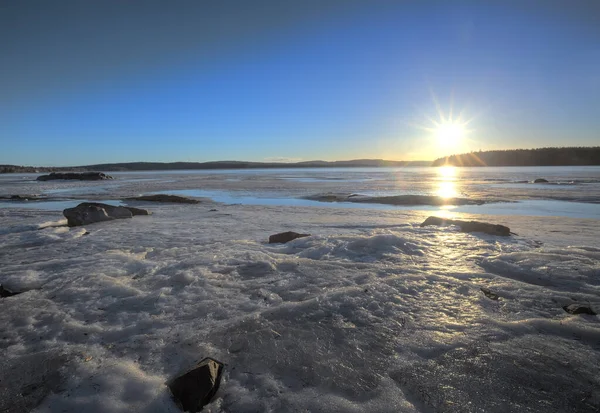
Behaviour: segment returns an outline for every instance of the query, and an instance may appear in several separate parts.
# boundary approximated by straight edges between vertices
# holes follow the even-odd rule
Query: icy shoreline
[[[54,227],[62,217],[56,212],[0,209],[0,245],[1,283],[25,293],[0,300],[3,389],[0,399],[9,412],[26,410],[42,403],[34,411],[145,412],[177,412],[163,385],[174,373],[208,355],[226,362],[224,381],[208,412],[283,411],[357,411],[453,412],[498,411],[593,412],[600,406],[600,326],[598,316],[568,315],[561,307],[576,302],[598,307],[600,291],[600,249],[594,247],[599,232],[597,220],[558,218],[476,217],[510,226],[519,236],[502,239],[492,236],[459,233],[453,228],[419,228],[427,212],[342,210],[314,208],[204,204],[194,205],[146,205],[154,215],[75,228]],[[266,244],[268,235],[289,229],[314,234],[281,246]],[[497,301],[487,298],[479,288],[488,288],[500,297]]]

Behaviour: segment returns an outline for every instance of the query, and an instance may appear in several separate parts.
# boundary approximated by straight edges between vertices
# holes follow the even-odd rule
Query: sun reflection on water
[[[450,198],[455,197],[458,195],[457,194],[454,182],[448,182],[450,181],[446,182],[440,182],[437,187],[436,194],[444,198]]]
[[[457,175],[457,168],[449,166],[446,166],[438,168],[438,179],[436,191],[435,190],[436,195],[445,198],[450,198],[458,196],[458,193],[456,185]]]

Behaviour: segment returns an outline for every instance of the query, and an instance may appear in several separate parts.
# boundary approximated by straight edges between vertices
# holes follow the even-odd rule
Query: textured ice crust
[[[499,222],[515,229],[519,236],[507,238],[461,233],[453,228],[419,228],[423,214],[353,210],[336,211],[314,208],[218,206],[216,213],[204,205],[149,206],[154,215],[72,229],[61,226],[60,212],[0,210],[0,283],[24,293],[0,300],[0,347],[2,351],[0,407],[16,413],[39,405],[34,412],[178,412],[163,384],[175,374],[208,355],[226,363],[221,389],[206,411],[211,412],[593,412],[600,408],[600,326],[598,317],[568,315],[560,307],[576,302],[600,308],[600,249],[590,246],[598,233],[597,220],[541,220],[503,217]],[[268,235],[289,229],[314,234],[283,245],[268,245]],[[487,287],[501,297],[496,301],[486,298],[479,288]],[[568,246],[570,234],[587,247]]]

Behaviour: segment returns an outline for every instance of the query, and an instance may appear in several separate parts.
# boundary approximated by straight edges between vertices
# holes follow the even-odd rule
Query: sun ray
[[[454,88],[452,88],[451,93],[450,100],[449,113],[448,117],[449,119],[453,119],[453,115],[454,97]]]
[[[436,95],[435,94],[432,88],[430,86],[429,90],[433,101],[439,116],[441,123],[447,122],[443,112]]]

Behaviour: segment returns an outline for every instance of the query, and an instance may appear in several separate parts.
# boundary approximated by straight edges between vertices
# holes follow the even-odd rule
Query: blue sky
[[[284,160],[381,158],[403,160],[425,160],[466,150],[600,144],[600,3],[593,1],[486,1],[330,1],[114,2],[109,0],[101,2],[1,2],[0,12],[0,164],[69,165],[135,161]],[[457,121],[459,112],[469,122],[464,140],[442,145],[437,139],[431,119],[439,121],[440,113]]]

